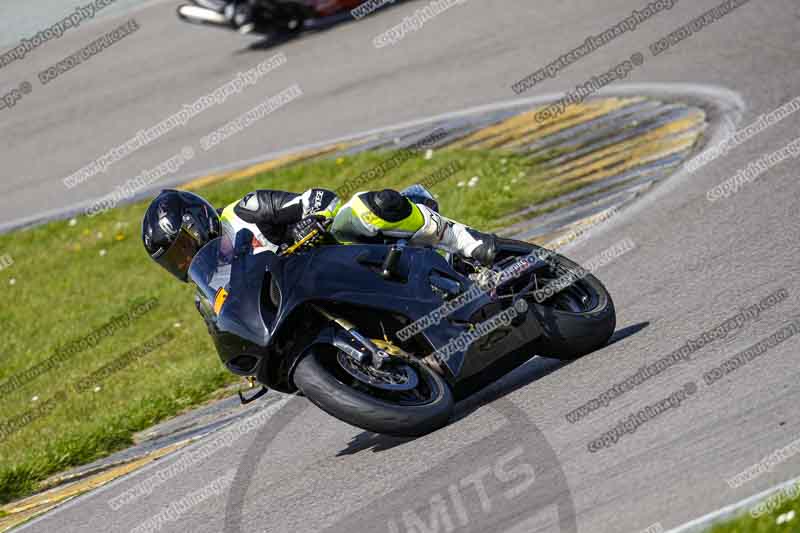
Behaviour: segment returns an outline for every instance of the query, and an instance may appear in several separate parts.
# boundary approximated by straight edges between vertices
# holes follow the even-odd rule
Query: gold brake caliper
[[[391,342],[392,341],[377,339],[370,339],[377,347],[385,352],[391,356],[400,358],[406,360],[412,359],[411,355],[402,349]]]

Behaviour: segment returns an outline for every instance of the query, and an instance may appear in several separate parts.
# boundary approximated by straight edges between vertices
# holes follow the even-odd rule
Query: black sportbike
[[[253,253],[251,232],[242,229],[233,243],[227,236],[210,241],[194,258],[188,275],[198,289],[197,306],[204,317],[224,366],[263,388],[246,402],[251,401],[271,388],[287,393],[300,392],[320,408],[340,420],[372,432],[402,436],[418,436],[447,424],[456,400],[537,355],[570,360],[602,347],[615,330],[615,310],[610,296],[600,281],[570,260],[531,244],[499,238],[497,258],[492,269],[428,248],[405,246],[403,242],[376,244],[337,244],[321,224],[298,243],[279,252]],[[509,319],[501,322],[491,320],[499,316]]]

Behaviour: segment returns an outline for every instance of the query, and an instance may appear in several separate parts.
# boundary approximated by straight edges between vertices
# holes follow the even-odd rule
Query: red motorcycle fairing
[[[304,3],[311,8],[320,16],[327,16],[332,15],[347,9],[352,9],[357,7],[367,0],[305,0]]]

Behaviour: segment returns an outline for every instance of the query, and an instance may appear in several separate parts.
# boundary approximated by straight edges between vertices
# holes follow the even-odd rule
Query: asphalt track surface
[[[583,262],[627,236],[637,248],[598,272],[616,301],[619,330],[614,343],[568,366],[537,358],[460,409],[461,417],[445,429],[413,441],[377,437],[343,425],[300,400],[293,400],[272,422],[161,484],[152,494],[114,511],[107,502],[192,449],[73,501],[24,527],[22,531],[129,531],[183,497],[230,471],[238,472],[230,488],[161,525],[160,531],[222,532],[303,531],[525,531],[637,532],[657,522],[666,530],[800,474],[797,456],[736,490],[724,481],[799,437],[797,337],[789,339],[710,387],[701,374],[777,330],[799,314],[797,160],[784,161],[730,198],[710,203],[705,192],[766,152],[778,150],[795,138],[800,117],[790,117],[692,175],[675,175],[568,253]],[[63,208],[107,192],[133,174],[153,166],[270,95],[298,82],[306,95],[193,163],[190,173],[294,146],[433,114],[513,98],[511,84],[643,6],[645,2],[614,0],[598,3],[559,0],[486,2],[472,0],[443,14],[392,47],[375,50],[371,39],[424,3],[409,2],[366,19],[282,45],[289,62],[251,88],[69,192],[59,181],[108,149],[267,57],[272,51],[242,51],[246,41],[236,35],[179,24],[173,16],[174,2],[157,2],[119,18],[108,17],[48,45],[1,71],[4,86],[30,77],[35,91],[2,115],[0,138],[3,166],[0,218],[6,222]],[[800,6],[789,0],[754,0],[636,70],[629,82],[709,84],[735,90],[746,105],[742,125],[795,97],[800,91]],[[725,339],[718,340],[573,425],[564,415],[640,369],[779,289],[787,289],[789,297]],[[718,3],[706,0],[680,3],[530,91],[531,95],[568,89],[613,66]],[[133,15],[142,29],[46,87],[39,86],[34,74]],[[696,382],[697,393],[610,447],[591,454],[586,445],[633,412],[670,395],[689,382]]]

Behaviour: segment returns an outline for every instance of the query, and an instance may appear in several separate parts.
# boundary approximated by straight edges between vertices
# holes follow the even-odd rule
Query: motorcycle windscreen
[[[190,281],[194,283],[203,296],[214,305],[218,293],[226,288],[230,281],[230,269],[233,258],[233,248],[228,237],[224,236],[215,239],[206,244],[194,257],[189,268],[188,276]]]
[[[249,231],[239,231],[235,246],[227,235],[215,239],[203,247],[193,260],[189,270],[189,278],[197,287],[202,296],[207,300],[217,315],[216,326],[220,329],[260,345],[265,345],[269,334],[263,322],[260,311],[260,290],[264,275],[263,260],[252,261],[253,256],[245,249],[238,246],[240,240],[247,239],[247,234],[252,235]]]

